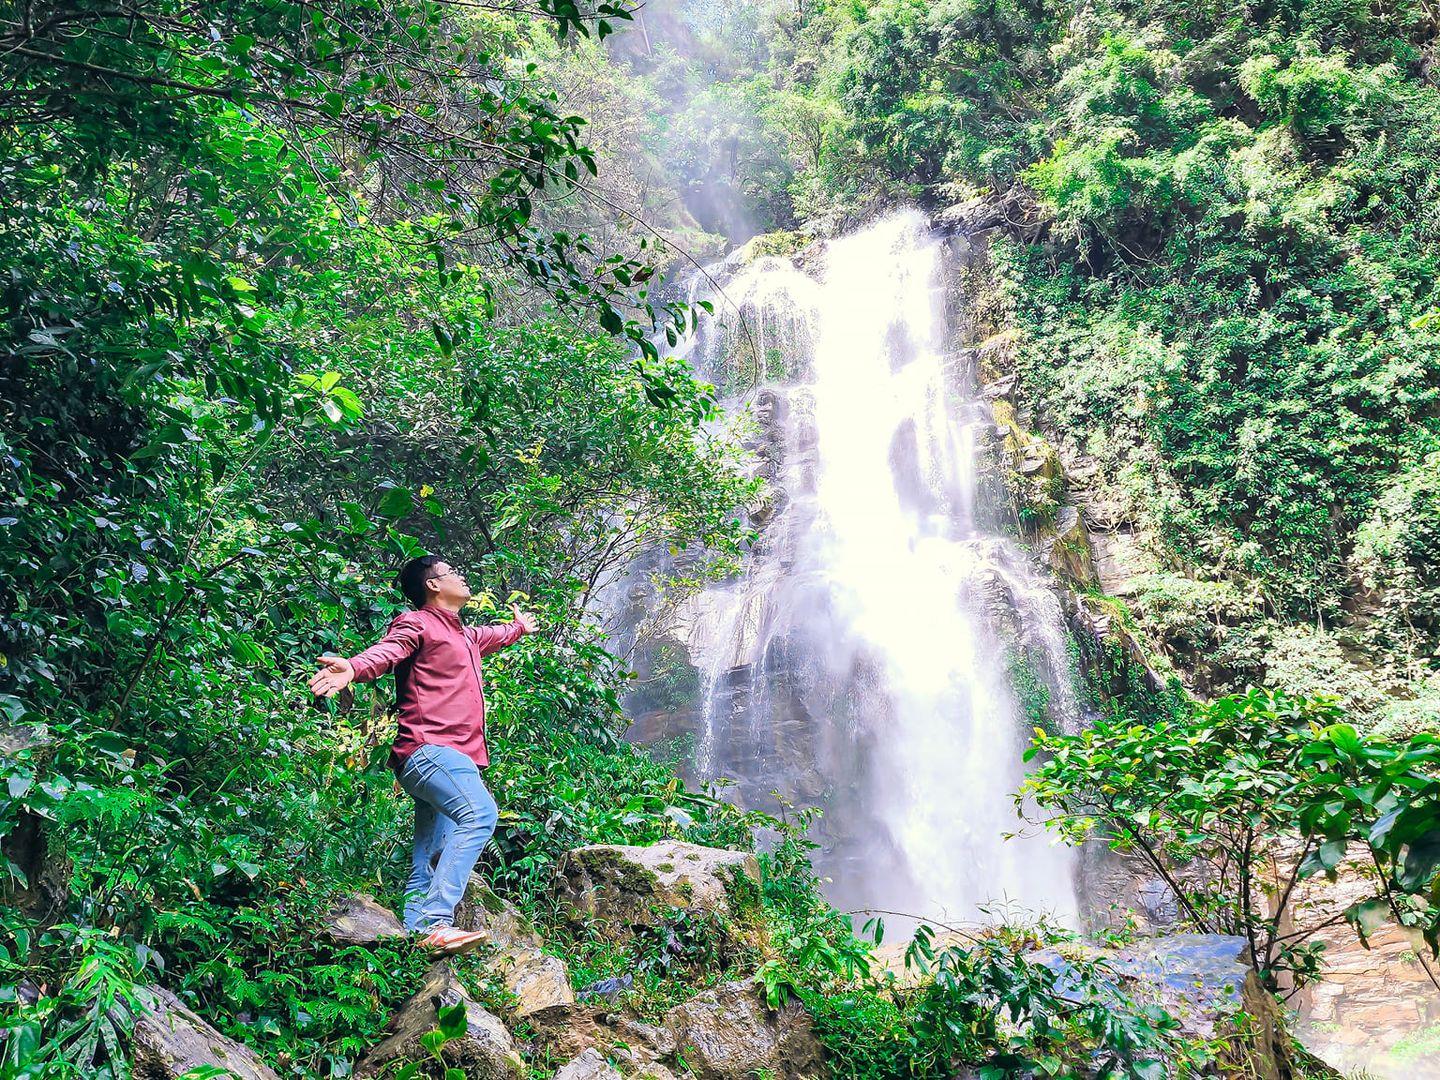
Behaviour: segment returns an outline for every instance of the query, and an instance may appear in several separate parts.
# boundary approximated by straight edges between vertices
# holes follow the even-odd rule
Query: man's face
[[[471,598],[471,591],[462,574],[447,563],[442,561],[432,566],[431,575],[427,581],[427,586],[432,592],[432,598],[448,606],[461,607]]]

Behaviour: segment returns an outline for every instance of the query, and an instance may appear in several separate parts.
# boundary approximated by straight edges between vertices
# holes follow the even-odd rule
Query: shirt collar
[[[439,617],[449,626],[454,629],[460,629],[462,625],[462,621],[458,613],[452,611],[435,605],[427,605],[426,609],[430,611]]]

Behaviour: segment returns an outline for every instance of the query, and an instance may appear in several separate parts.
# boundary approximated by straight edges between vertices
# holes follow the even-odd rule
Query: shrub
[[[1388,919],[1415,930],[1435,953],[1440,942],[1440,910],[1429,897],[1440,871],[1440,738],[1424,735],[1397,744],[1359,735],[1332,700],[1253,690],[1152,725],[1108,718],[1076,736],[1038,734],[1028,757],[1044,756],[1016,799],[1033,798],[1043,820],[1073,842],[1100,835],[1116,850],[1134,853],[1170,886],[1186,921],[1199,931],[1244,934],[1252,944],[1254,965],[1269,987],[1279,987],[1283,972],[1300,985],[1320,971],[1321,958],[1311,938],[1324,924],[1287,928],[1288,904],[1299,881],[1320,872],[1333,876],[1349,852],[1357,852],[1371,891],[1343,912],[1362,938]]]

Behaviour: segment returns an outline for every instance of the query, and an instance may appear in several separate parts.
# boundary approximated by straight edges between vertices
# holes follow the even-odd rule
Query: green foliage
[[[465,1002],[459,1002],[450,1006],[442,1006],[437,1009],[437,1027],[421,1037],[420,1044],[432,1061],[442,1071],[443,1080],[465,1080],[465,1070],[445,1065],[443,1050],[447,1043],[463,1038],[469,1028]],[[411,1080],[424,1074],[422,1062],[410,1062],[393,1071],[393,1080]]]
[[[1240,67],[1241,86],[1266,115],[1284,122],[1304,136],[1324,135],[1347,121],[1355,119],[1370,101],[1394,90],[1398,73],[1393,65],[1358,70],[1351,66],[1346,55],[1340,52],[1325,54],[1317,52],[1313,41],[1302,40],[1286,62],[1270,52],[1253,55]]]
[[[276,134],[307,170],[343,163],[352,180],[370,180],[389,216],[423,220],[424,241],[442,263],[449,243],[471,229],[492,240],[491,255],[535,279],[561,300],[593,307],[602,328],[628,337],[650,358],[657,354],[650,334],[656,319],[684,325],[684,307],[655,308],[641,286],[654,272],[641,260],[596,252],[587,238],[532,227],[536,196],[571,191],[597,169],[594,153],[580,141],[584,118],[564,114],[554,96],[535,92],[510,68],[504,4],[483,17],[463,5],[425,0],[328,5],[236,3],[217,10],[189,0],[147,0],[122,12],[59,4],[44,17],[12,23],[3,39],[9,75],[0,106],[13,125],[51,125],[37,152],[85,184],[119,162],[143,162],[152,151],[182,162],[218,115],[239,115],[250,128]],[[544,0],[534,12],[563,38],[571,33],[606,35],[630,14],[625,5],[604,0],[588,5]],[[214,224],[232,229],[248,212],[217,207]],[[240,291],[255,291],[242,276]]]
[[[849,115],[852,135],[863,152],[875,158],[898,183],[928,188],[972,171],[999,188],[1008,184],[1024,161],[1042,145],[1043,133],[1004,107],[1022,87],[1022,74],[1029,62],[1043,63],[1044,47],[1054,16],[1045,4],[1025,2],[994,4],[952,0],[932,4],[914,0],[887,0],[857,6],[856,24],[843,65],[835,76],[839,97]]]
[[[1376,645],[1391,651],[1400,665],[1412,675],[1421,673],[1440,636],[1435,614],[1440,608],[1440,580],[1436,577],[1440,561],[1440,452],[1435,452],[1391,479],[1381,492],[1370,515],[1356,531],[1354,563],[1376,607],[1372,631]]]
[[[9,1016],[0,1028],[5,1038],[0,1074],[17,1077],[61,1077],[74,1075],[76,1067],[85,1070],[79,1075],[107,1078],[124,1076],[125,1042],[133,1025],[135,1008],[134,981],[147,965],[151,954],[126,942],[117,942],[93,928],[62,924],[51,927],[36,943],[42,948],[64,942],[74,969],[66,971],[58,992],[27,995],[14,982],[15,975],[32,972],[30,950],[33,928],[7,914],[4,927],[7,939],[4,962],[8,979],[2,996]]]
[[[1009,676],[1009,683],[1016,695],[1028,727],[1043,727],[1050,731],[1053,727],[1049,710],[1051,695],[1050,689],[1038,672],[1034,661],[1023,647],[1011,647],[1006,653],[1006,665]]]
[[[1190,1056],[1180,1052],[1176,1020],[1157,1006],[1142,1006],[1116,991],[1114,977],[1102,962],[1074,955],[1057,964],[1031,951],[1042,944],[1058,944],[1066,936],[1041,925],[1035,932],[1011,929],[970,939],[965,944],[936,949],[932,929],[922,925],[905,952],[906,965],[931,974],[934,980],[919,1000],[914,1024],[921,1035],[936,1045],[940,1061],[962,1060],[980,1065],[979,1076],[999,1078],[1032,1072],[1049,1076],[1093,1075],[1111,1079],[1141,1080],[1189,1072]]]
[[[1074,936],[1047,925],[974,934],[947,929],[952,943],[941,944],[934,927],[922,924],[905,950],[904,966],[913,977],[902,984],[891,971],[824,995],[801,994],[814,1012],[818,1032],[837,1057],[837,1075],[860,1078],[953,1076],[960,1067],[990,1078],[1021,1076],[1141,1078],[1189,1074],[1210,1059],[1203,1047],[1187,1045],[1176,1033],[1177,1021],[1158,1007],[1137,1002],[1119,989],[1119,981],[1103,960],[1073,950]],[[877,942],[883,938],[883,922],[873,921]]]
[[[1361,666],[1355,661],[1363,658],[1348,636],[1304,626],[1293,626],[1274,631],[1263,659],[1269,682],[1274,688],[1299,697],[1322,695],[1334,699],[1352,723],[1363,729],[1373,728],[1386,703],[1384,682],[1376,673]]]
[[[1440,848],[1434,843],[1440,810],[1440,739],[1421,735],[1401,744],[1358,735],[1331,700],[1256,690],[1197,708],[1193,715],[1151,725],[1108,719],[1075,736],[1038,734],[1029,758],[1043,757],[1016,798],[1033,798],[1046,823],[1074,842],[1098,834],[1118,850],[1136,854],[1171,887],[1186,920],[1199,931],[1244,934],[1252,944],[1256,969],[1273,989],[1284,972],[1298,985],[1317,974],[1323,961],[1311,936],[1324,924],[1289,927],[1289,903],[1299,882],[1321,872],[1333,877],[1345,861],[1370,891],[1345,912],[1363,939],[1386,920],[1413,929],[1435,953],[1440,933]]]
[[[622,669],[603,649],[585,607],[635,551],[652,544],[707,544],[719,569],[742,541],[734,509],[750,496],[725,440],[706,431],[714,394],[675,362],[655,359],[658,326],[673,332],[683,309],[650,304],[651,266],[539,225],[532,201],[571,190],[595,163],[570,117],[517,66],[517,19],[532,33],[604,32],[618,8],[548,4],[531,16],[443,4],[314,6],[143,2],[122,13],[62,4],[6,29],[0,109],[0,265],[4,265],[0,546],[0,703],[6,725],[47,724],[50,749],[8,759],[0,827],[6,846],[6,986],[29,980],[40,996],[20,1003],[5,1051],[26,1076],[122,1073],[133,983],[163,982],[290,1076],[344,1075],[416,979],[424,958],[404,950],[316,950],[313,933],[336,896],[362,889],[392,898],[405,874],[407,815],[382,764],[389,731],[382,697],[368,692],[352,712],[309,708],[300,675],[320,651],[356,652],[399,608],[391,576],[398,561],[430,546],[474,568],[480,618],[524,597],[550,631],[491,670],[496,747],[531,768],[495,778],[509,813],[493,873],[520,895],[537,887],[558,849],[594,839],[643,840],[668,830],[704,839],[744,835],[733,812],[680,790],[668,774],[617,739]],[[33,909],[13,847],[38,818],[60,886],[59,910]],[[584,769],[594,780],[583,799],[553,783]]]
[[[18,1077],[121,1076],[138,983],[164,983],[288,1076],[344,1076],[425,967],[410,947],[317,948],[312,931],[337,896],[365,888],[391,903],[405,873],[408,820],[384,767],[385,690],[362,691],[356,708],[310,709],[298,677],[319,651],[354,652],[395,613],[394,564],[422,550],[442,551],[484,584],[473,614],[485,619],[523,598],[548,629],[487,669],[501,826],[482,871],[554,932],[578,982],[633,971],[653,1012],[720,978],[756,977],[773,1005],[798,997],[851,1076],[947,1075],[959,1068],[1146,1077],[1172,1035],[1167,1017],[1102,995],[1100,970],[1075,993],[1030,954],[1053,934],[1000,933],[941,951],[922,933],[911,953],[932,976],[907,989],[872,971],[872,951],[822,898],[803,833],[697,793],[619,738],[622,672],[587,613],[639,551],[704,548],[679,586],[730,570],[746,541],[736,509],[757,496],[716,424],[715,390],[657,352],[701,313],[661,300],[648,242],[574,226],[600,163],[555,85],[605,54],[573,38],[606,36],[630,15],[620,4],[276,3],[142,0],[120,9],[45,4],[0,30],[0,260],[5,317],[0,378],[0,710],[7,725],[45,722],[51,748],[12,757],[0,803],[7,901],[0,930],[1,1073]],[[678,6],[652,45],[622,38],[606,101],[656,103],[626,143],[695,201],[688,225],[742,232],[845,220],[896,196],[931,202],[1021,184],[1046,242],[992,245],[1018,324],[1020,393],[1061,447],[1095,459],[1098,483],[1182,570],[1148,582],[1134,609],[1169,649],[1213,656],[1232,681],[1262,670],[1322,682],[1361,706],[1350,635],[1274,633],[1266,618],[1333,624],[1365,581],[1369,646],[1393,650],[1414,697],[1407,718],[1371,701],[1379,721],[1411,726],[1433,704],[1436,396],[1435,90],[1416,77],[1416,20],[1348,5],[1298,3],[1232,18],[1142,2],[1073,10],[1044,0]],[[1180,859],[1228,859],[1217,885],[1179,888],[1197,925],[1257,933],[1266,973],[1315,967],[1233,874],[1260,841],[1298,841],[1297,880],[1362,850],[1376,862],[1375,893],[1349,913],[1362,934],[1391,917],[1434,939],[1435,743],[1361,738],[1316,702],[1252,696],[1190,716],[1126,654],[1087,658],[1110,710],[1127,698],[1155,724],[1108,721],[1083,737],[1046,736],[1033,794],[1073,836],[1098,828],[1170,871]],[[758,829],[776,829],[758,895],[734,893],[736,918],[765,950],[726,951],[727,926],[677,915],[626,949],[558,933],[541,902],[557,854],[578,844],[675,838],[748,849]],[[39,820],[64,887],[59,910],[40,910],[14,847]],[[452,1012],[425,1047],[433,1056],[462,1028]],[[773,354],[748,359],[750,375],[784,376]]]

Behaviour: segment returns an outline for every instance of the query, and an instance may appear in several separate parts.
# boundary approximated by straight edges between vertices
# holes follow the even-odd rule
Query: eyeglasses
[[[433,575],[430,580],[438,580],[450,576],[462,577],[463,575],[458,571],[452,568],[444,573]]]

